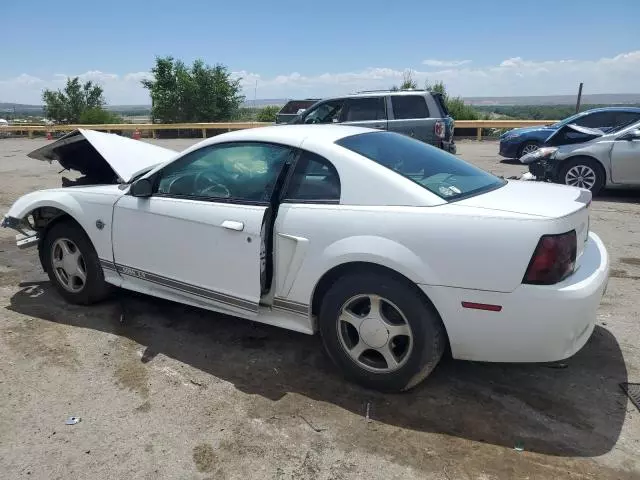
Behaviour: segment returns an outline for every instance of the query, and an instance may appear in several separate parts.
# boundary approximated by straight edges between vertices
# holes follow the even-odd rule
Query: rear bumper
[[[605,246],[596,234],[590,233],[577,272],[559,284],[547,286],[533,285],[521,285],[512,293],[502,293],[440,287],[421,286],[441,314],[449,337],[454,358],[490,362],[550,362],[564,359],[573,355],[583,347],[593,332],[598,306],[607,286],[609,271],[609,258]],[[462,301],[503,306],[502,310],[498,312],[462,308]]]

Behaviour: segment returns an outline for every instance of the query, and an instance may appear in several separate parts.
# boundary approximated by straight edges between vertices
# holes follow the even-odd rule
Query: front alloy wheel
[[[536,142],[528,141],[530,142],[525,142],[520,148],[518,158],[522,158],[522,157],[539,149],[539,146],[537,142]]]
[[[556,179],[556,183],[562,183],[567,185],[590,190],[593,196],[597,195],[604,186],[606,182],[606,177],[605,172],[601,165],[591,158],[583,157],[576,157],[578,158],[566,160],[559,170]]]
[[[590,190],[592,189],[596,182],[596,173],[590,166],[584,165],[575,165],[568,170],[565,175],[565,184]]]
[[[72,241],[66,238],[59,238],[52,244],[51,254],[52,264],[54,273],[58,281],[63,288],[72,293],[78,293],[86,286],[87,268],[84,259],[77,245]]]
[[[51,281],[61,296],[71,303],[88,305],[103,300],[109,295],[111,288],[105,281],[104,274],[96,251],[84,230],[76,223],[71,220],[62,220],[54,224],[45,234],[40,252],[42,262]]]

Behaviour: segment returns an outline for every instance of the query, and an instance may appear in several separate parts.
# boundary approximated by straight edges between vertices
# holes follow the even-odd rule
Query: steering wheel
[[[205,171],[201,171],[194,177],[194,189],[200,192],[201,195],[207,195],[215,192],[215,197],[228,198],[232,196],[232,195],[228,187],[223,183],[225,179],[220,175],[216,173]]]

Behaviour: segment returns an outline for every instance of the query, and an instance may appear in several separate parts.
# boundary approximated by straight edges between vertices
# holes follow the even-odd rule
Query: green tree
[[[95,125],[98,124],[118,124],[123,123],[121,116],[115,113],[106,110],[102,108],[88,108],[80,115],[79,122],[81,124]]]
[[[443,82],[439,81],[431,85],[427,80],[425,83],[425,90],[434,93],[442,95],[443,99],[451,117],[457,120],[477,120],[481,117],[472,106],[465,104],[463,99],[460,97],[450,97]]]
[[[415,89],[417,88],[417,83],[413,78],[413,74],[411,70],[408,70],[404,72],[403,77],[403,81],[401,85],[400,86],[400,90]]]
[[[256,119],[260,122],[276,122],[276,116],[280,109],[281,108],[277,106],[270,105],[264,107],[258,111]]]
[[[103,89],[89,80],[82,85],[78,77],[68,78],[64,89],[55,91],[47,89],[43,91],[42,98],[45,105],[45,113],[48,118],[57,122],[70,123],[78,123],[83,113],[88,110],[102,110],[105,103],[103,95]]]
[[[232,119],[243,101],[245,97],[241,94],[240,79],[233,79],[226,66],[218,64],[210,67],[201,60],[196,60],[190,68],[181,61],[170,57],[156,57],[156,64],[152,69],[153,79],[142,80],[142,85],[149,90],[152,102],[151,116],[153,120],[166,123],[223,121]]]
[[[394,85],[390,88],[391,91],[408,90],[417,88],[417,82],[413,78],[413,72],[410,70],[406,70],[403,74],[403,81],[400,86]]]

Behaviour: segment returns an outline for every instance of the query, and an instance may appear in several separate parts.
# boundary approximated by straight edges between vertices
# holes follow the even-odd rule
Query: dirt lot
[[[385,395],[367,391],[343,381],[323,354],[319,339],[122,291],[110,302],[89,309],[67,305],[53,292],[39,266],[35,250],[17,251],[11,230],[0,230],[0,477],[42,479],[301,479],[398,478],[459,479],[530,478],[640,478],[640,414],[620,390],[620,382],[640,382],[640,313],[640,193],[631,191],[609,192],[592,205],[592,229],[602,236],[612,256],[612,277],[599,313],[598,326],[587,346],[561,368],[536,365],[492,365],[446,360],[420,388],[404,395]],[[0,214],[21,194],[40,188],[59,186],[59,167],[28,159],[25,154],[46,140],[0,140]],[[496,143],[460,142],[458,151],[463,158],[496,173],[512,176],[523,168],[498,161]],[[193,143],[189,139],[157,142],[178,149]],[[68,427],[64,421],[73,414],[82,422]],[[123,307],[127,315],[124,325],[119,320]]]

